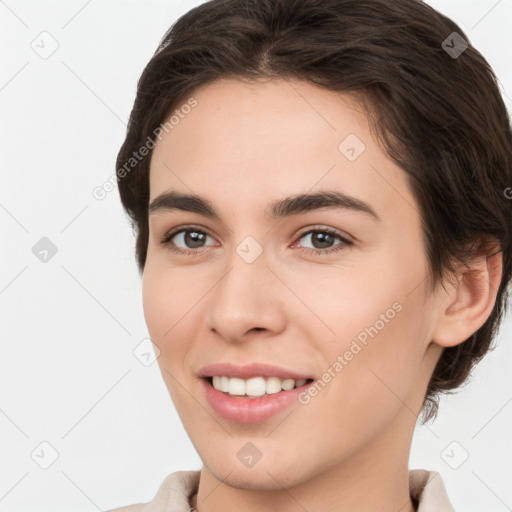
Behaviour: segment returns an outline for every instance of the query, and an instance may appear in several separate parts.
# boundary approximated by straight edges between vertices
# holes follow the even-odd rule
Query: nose
[[[264,252],[255,260],[249,263],[234,252],[228,263],[228,268],[209,294],[209,301],[206,316],[208,328],[230,343],[247,341],[257,333],[258,338],[274,335],[284,330],[286,324],[284,306],[284,285],[268,267]]]

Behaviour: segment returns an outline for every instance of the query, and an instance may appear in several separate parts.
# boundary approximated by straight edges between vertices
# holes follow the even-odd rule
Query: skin
[[[158,211],[149,217],[150,236],[143,280],[144,313],[152,341],[160,349],[159,365],[168,390],[188,434],[203,462],[198,493],[191,504],[200,512],[321,510],[326,511],[372,510],[410,512],[415,510],[409,495],[408,462],[413,432],[431,374],[444,348],[463,342],[485,322],[493,307],[501,273],[501,256],[476,258],[471,273],[430,293],[427,288],[428,267],[421,233],[419,209],[401,169],[389,159],[371,135],[367,117],[351,95],[340,95],[301,81],[275,80],[252,84],[223,79],[193,92],[198,105],[155,145],[150,168],[150,202],[168,190],[196,194],[208,199],[220,215],[220,221],[180,210]],[[222,419],[208,406],[197,373],[202,366],[213,362],[270,363],[320,378],[364,328],[371,326],[397,302],[403,307],[307,405],[297,403],[261,423],[243,424]],[[365,213],[343,209],[323,209],[276,220],[264,213],[270,202],[290,195],[334,189],[367,202],[380,217],[380,222]],[[201,247],[187,245],[182,234],[173,238],[176,247],[200,252],[195,256],[174,253],[159,241],[171,228],[192,224],[208,234]],[[355,134],[367,147],[355,161],[349,161],[337,148],[348,134]],[[318,245],[307,232],[324,227],[335,229],[354,244],[348,246],[335,236],[329,245]],[[248,235],[254,238],[264,251],[249,264],[235,250]],[[253,467],[245,467],[236,454],[249,440],[260,450],[262,457]],[[340,251],[323,254],[335,245]]]

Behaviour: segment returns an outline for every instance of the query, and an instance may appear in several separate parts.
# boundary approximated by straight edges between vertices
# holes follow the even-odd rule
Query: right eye
[[[205,247],[204,244],[208,238],[213,239],[209,234],[193,226],[174,228],[169,231],[161,238],[160,243],[174,252],[186,255],[193,255],[202,253],[202,250],[196,250]]]

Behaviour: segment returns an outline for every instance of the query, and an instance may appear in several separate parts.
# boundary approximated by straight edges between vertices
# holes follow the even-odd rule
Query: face
[[[389,159],[371,135],[366,115],[351,96],[336,94],[305,82],[277,80],[250,84],[232,80],[222,80],[197,90],[193,95],[197,103],[168,133],[163,133],[154,150],[150,170],[150,233],[143,283],[144,314],[152,341],[160,351],[159,364],[170,395],[192,442],[210,473],[234,486],[271,489],[307,481],[336,466],[362,459],[377,450],[394,452],[403,432],[412,430],[432,368],[428,356],[436,306],[426,292],[427,261],[421,234],[419,210],[407,183],[405,173]],[[245,398],[212,388],[210,376],[229,377],[216,379],[216,385],[235,394],[245,391],[260,398]],[[203,202],[180,199],[178,195],[194,195]],[[291,200],[304,194],[318,197]]]

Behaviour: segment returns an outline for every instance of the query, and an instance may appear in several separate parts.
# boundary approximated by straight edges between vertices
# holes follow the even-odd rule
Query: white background
[[[200,468],[200,460],[187,437],[170,400],[156,363],[146,367],[133,356],[133,349],[148,335],[142,312],[140,279],[135,265],[133,237],[116,189],[100,202],[92,196],[92,188],[105,182],[115,171],[115,157],[122,142],[139,75],[170,24],[200,1],[132,1],[96,0],[40,1],[0,0],[0,33],[2,52],[0,75],[1,134],[0,241],[0,511],[92,511],[151,500],[164,476],[176,470]],[[500,331],[496,350],[486,356],[469,384],[455,395],[442,398],[439,418],[427,427],[418,427],[413,442],[410,467],[441,471],[455,510],[499,512],[512,509],[510,478],[512,406],[511,316]],[[512,46],[512,0],[430,0],[430,4],[459,23],[475,47],[483,53],[499,77],[507,107],[512,110],[512,68],[510,58]],[[30,47],[45,30],[59,43],[57,51],[44,60]],[[48,237],[59,250],[46,264],[35,257],[31,248],[43,237]],[[455,440],[448,450],[454,461],[468,452],[469,457],[457,470],[450,467],[440,454]],[[42,469],[31,456],[42,463],[52,455],[44,440],[58,452],[58,459],[47,469]]]

